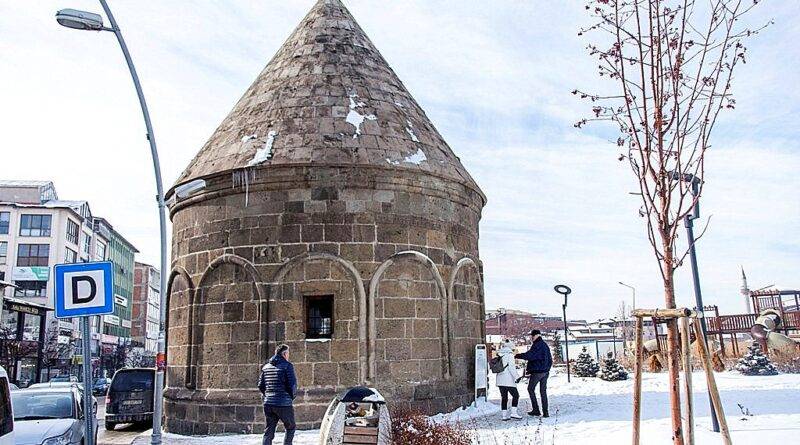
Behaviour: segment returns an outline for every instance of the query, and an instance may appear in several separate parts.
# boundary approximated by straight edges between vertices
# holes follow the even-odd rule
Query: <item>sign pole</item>
[[[97,315],[112,314],[114,310],[113,277],[113,263],[109,261],[88,263],[58,264],[54,266],[55,278],[55,318],[60,319],[78,317],[81,322],[82,341],[83,401],[83,411],[85,427],[83,444],[88,445],[95,445],[94,427],[96,420],[96,414],[92,394],[91,327],[91,317]]]
[[[83,358],[82,362],[84,391],[83,392],[83,399],[85,423],[84,442],[87,445],[94,445],[94,422],[96,421],[92,397],[91,352],[90,354],[91,341],[90,316],[83,316],[81,319]]]

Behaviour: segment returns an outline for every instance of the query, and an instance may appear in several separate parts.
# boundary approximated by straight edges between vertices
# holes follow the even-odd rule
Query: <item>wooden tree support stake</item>
[[[636,354],[636,360],[634,376],[633,426],[633,445],[639,445],[640,433],[641,405],[641,392],[642,382],[643,364],[644,360],[643,355],[643,321],[641,316],[636,316],[635,342]]]
[[[672,319],[682,317],[697,318],[702,317],[702,314],[689,308],[676,308],[674,309],[636,309],[632,311],[632,315],[636,317],[652,317],[662,319]]]
[[[685,395],[684,399],[686,416],[685,430],[684,440],[687,445],[694,445],[694,427],[693,404],[692,379],[692,370],[690,342],[690,336],[691,332],[689,328],[689,319],[686,317],[680,317],[681,337],[682,357],[684,372],[684,391]]]
[[[726,445],[732,445],[731,438],[715,379],[712,365],[708,350],[702,333],[702,329],[699,323],[694,323],[694,328],[702,363],[705,369],[705,373],[707,381],[708,390],[719,422],[720,432]]]
[[[683,439],[687,445],[695,445],[694,430],[691,353],[689,318],[694,318],[693,326],[697,341],[699,353],[706,377],[708,389],[719,423],[724,445],[732,445],[730,434],[716,383],[710,356],[704,339],[698,318],[703,317],[699,312],[684,308],[677,309],[653,310],[638,309],[632,312],[636,319],[635,341],[636,353],[636,360],[634,376],[633,403],[633,422],[632,441],[633,445],[639,445],[640,437],[642,383],[644,359],[643,342],[643,317],[651,317],[661,319],[677,319],[682,332],[681,339],[682,359],[684,371],[684,400],[686,415],[686,422]]]

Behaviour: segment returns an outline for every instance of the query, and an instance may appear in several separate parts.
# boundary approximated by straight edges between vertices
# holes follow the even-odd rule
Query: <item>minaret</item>
[[[751,300],[750,295],[750,291],[748,287],[746,275],[744,271],[743,267],[741,267],[742,281],[742,287],[739,292],[744,296],[746,308],[746,313],[748,314],[752,313]]]

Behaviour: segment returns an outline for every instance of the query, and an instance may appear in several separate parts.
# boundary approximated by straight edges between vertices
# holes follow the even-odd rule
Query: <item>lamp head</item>
[[[61,9],[56,14],[56,20],[61,25],[72,29],[85,30],[100,31],[104,29],[102,16],[98,14],[72,9]]]
[[[569,294],[571,293],[571,289],[568,286],[560,284],[554,287],[554,290],[558,293],[564,295],[565,297]]]

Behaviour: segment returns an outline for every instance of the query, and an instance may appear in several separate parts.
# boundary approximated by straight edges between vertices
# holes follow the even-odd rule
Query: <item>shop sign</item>
[[[5,304],[6,308],[10,311],[23,313],[33,315],[42,315],[44,311],[39,308],[17,303],[7,302]]]
[[[47,281],[49,278],[49,267],[39,266],[32,266],[30,267],[14,267],[12,271],[12,279],[19,281]]]

